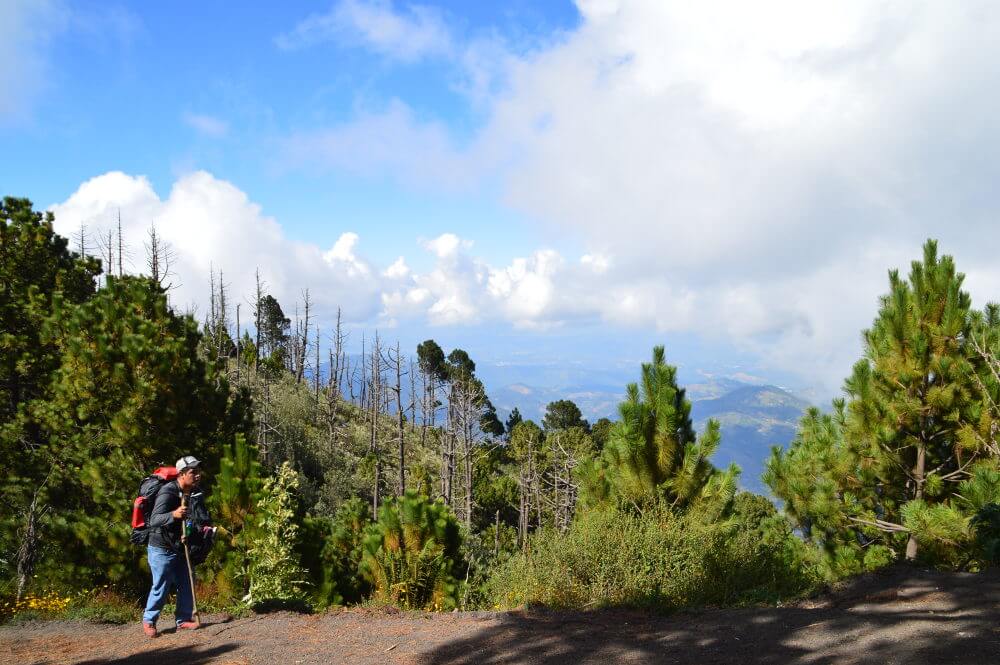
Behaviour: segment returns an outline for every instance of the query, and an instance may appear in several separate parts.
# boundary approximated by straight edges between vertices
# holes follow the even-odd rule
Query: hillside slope
[[[692,402],[692,416],[697,430],[701,431],[710,417],[720,421],[722,436],[721,446],[712,460],[717,466],[724,467],[734,462],[742,468],[741,484],[745,489],[760,493],[766,491],[759,477],[763,471],[765,461],[774,445],[787,446],[794,437],[798,421],[804,411],[809,407],[809,403],[776,386],[765,385],[761,386],[743,385],[717,398],[696,400]]]

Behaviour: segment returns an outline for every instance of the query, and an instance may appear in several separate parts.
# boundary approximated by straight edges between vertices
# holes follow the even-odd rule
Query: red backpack
[[[138,545],[144,545],[148,542],[149,534],[148,521],[156,500],[156,496],[163,485],[176,479],[178,474],[174,466],[157,468],[152,474],[144,479],[140,484],[138,495],[134,500],[132,514],[132,530],[130,541]]]

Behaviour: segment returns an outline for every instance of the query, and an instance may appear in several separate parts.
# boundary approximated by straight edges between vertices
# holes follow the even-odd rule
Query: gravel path
[[[946,574],[899,568],[889,574],[859,579],[833,595],[787,607],[714,610],[659,616],[626,611],[471,613],[432,614],[356,609],[313,615],[278,613],[225,622],[217,616],[203,617],[207,625],[198,631],[163,635],[155,641],[142,637],[139,625],[114,626],[69,622],[50,622],[0,628],[0,662],[20,665],[57,663],[133,665],[152,663],[193,664],[399,663],[414,664],[570,663],[815,664],[1000,664],[1000,574]]]

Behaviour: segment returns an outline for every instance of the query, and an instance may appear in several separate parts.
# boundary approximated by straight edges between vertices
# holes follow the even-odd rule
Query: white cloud
[[[426,272],[413,272],[402,255],[383,269],[360,255],[362,238],[345,230],[329,249],[288,239],[277,221],[267,216],[239,189],[202,171],[179,178],[166,198],[159,197],[146,178],[113,172],[85,181],[69,199],[53,207],[57,232],[70,237],[85,222],[93,235],[113,228],[120,209],[126,243],[132,248],[128,271],[143,271],[142,243],[151,222],[178,254],[173,302],[184,308],[192,304],[205,313],[209,269],[222,270],[233,302],[246,302],[252,292],[257,268],[268,288],[291,314],[304,289],[309,288],[321,326],[330,327],[338,305],[348,321],[383,327],[403,324],[445,326],[491,323],[529,329],[544,329],[596,321],[668,332],[691,331],[726,338],[764,359],[764,367],[796,368],[831,394],[858,353],[858,332],[874,316],[877,295],[885,290],[887,267],[904,267],[917,251],[894,243],[872,243],[857,252],[783,279],[709,280],[697,287],[660,278],[654,271],[636,275],[628,264],[588,254],[573,261],[552,250],[539,250],[496,267],[472,254],[472,243],[451,233],[414,243],[433,257],[433,265]],[[1000,277],[993,261],[970,261],[968,283],[973,292],[996,291]],[[849,334],[856,343],[844,343]]]
[[[335,40],[349,46],[361,46],[388,58],[404,62],[412,62],[428,56],[448,55],[452,47],[452,38],[438,11],[431,7],[420,5],[408,5],[405,11],[397,11],[390,0],[340,0],[325,14],[315,14],[302,21],[290,31],[277,37],[276,44],[283,49],[303,48],[327,41]]]
[[[495,183],[509,205],[575,239],[586,251],[578,258],[528,246],[506,265],[492,265],[474,256],[472,244],[453,233],[415,243],[434,258],[431,269],[415,273],[402,257],[390,266],[374,266],[360,254],[361,239],[348,231],[329,250],[291,241],[243,193],[203,172],[184,177],[162,201],[143,180],[112,173],[89,182],[61,208],[71,219],[110,213],[119,203],[140,231],[154,219],[188,260],[184,297],[199,300],[210,262],[223,268],[236,284],[249,284],[258,264],[284,303],[308,285],[329,306],[340,303],[354,320],[462,325],[489,321],[540,329],[595,320],[621,326],[716,336],[757,355],[763,368],[790,370],[833,393],[860,352],[859,330],[871,323],[890,267],[906,268],[928,236],[940,238],[942,252],[954,254],[978,306],[1000,293],[993,249],[1000,244],[1000,195],[994,184],[1000,165],[996,80],[1000,63],[1000,10],[989,3],[936,4],[763,2],[754,4],[581,1],[582,24],[544,47],[495,59],[503,70],[473,91],[487,118],[479,133],[461,145],[442,122],[424,121],[399,100],[376,112],[362,108],[355,123],[298,132],[285,142],[285,160],[444,189]]]
[[[382,273],[384,277],[391,279],[404,279],[410,274],[410,270],[405,261],[404,257],[401,256],[387,268]]]
[[[586,254],[582,256],[580,260],[581,264],[587,266],[597,274],[602,274],[606,272],[610,266],[610,260],[608,257],[598,253],[593,254]]]
[[[768,364],[822,380],[832,392],[860,352],[859,331],[872,321],[888,267],[906,267],[927,237],[940,238],[942,252],[955,255],[978,304],[998,296],[1000,276],[993,267],[992,249],[1000,244],[1000,192],[994,185],[1000,166],[1000,96],[994,83],[1000,73],[1000,6],[983,0],[968,3],[768,0],[759,3],[580,0],[580,26],[527,53],[503,52],[486,65],[460,44],[456,66],[468,68],[470,103],[487,118],[479,132],[461,145],[438,123],[419,120],[398,100],[384,114],[368,114],[332,130],[340,143],[304,142],[313,158],[340,169],[336,156],[385,128],[404,157],[379,149],[365,162],[374,174],[437,188],[471,185],[496,180],[507,204],[583,243],[587,256],[547,274],[535,272],[529,259],[488,275],[509,319],[533,324],[591,313],[614,323],[717,334],[759,354]],[[515,297],[519,283],[532,297]]]
[[[422,240],[421,244],[424,248],[438,256],[439,258],[444,259],[457,256],[460,249],[471,247],[471,242],[462,240],[456,235],[452,233],[444,233],[436,238],[429,240]]]
[[[131,248],[131,262],[125,267],[134,272],[144,271],[142,243],[150,225],[155,222],[159,235],[175,249],[178,261],[176,267],[178,287],[170,296],[181,308],[194,304],[204,314],[210,269],[222,270],[236,302],[244,302],[254,287],[256,269],[269,290],[289,309],[300,298],[302,289],[309,288],[318,313],[328,317],[341,305],[353,320],[368,320],[379,312],[379,283],[368,263],[356,254],[357,234],[346,232],[326,253],[315,245],[293,241],[285,236],[279,224],[236,187],[203,171],[180,177],[166,198],[160,198],[146,178],[112,172],[86,181],[67,201],[53,206],[57,232],[70,237],[84,222],[93,234],[113,227],[120,209],[125,239]]]
[[[229,125],[225,121],[210,115],[187,112],[182,114],[182,119],[184,123],[198,132],[206,136],[214,138],[220,138],[226,136],[229,130]]]

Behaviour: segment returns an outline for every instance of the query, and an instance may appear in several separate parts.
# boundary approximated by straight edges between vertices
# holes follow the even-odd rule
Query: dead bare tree
[[[304,304],[304,317],[302,321],[296,320],[295,351],[295,377],[297,383],[301,383],[304,375],[309,346],[309,331],[311,303],[309,289],[306,289],[302,292]]]
[[[237,303],[236,310],[236,318],[235,361],[235,369],[236,385],[240,386],[241,376],[242,352],[241,353],[242,341],[240,314],[241,303]]]
[[[395,372],[395,384],[392,388],[396,401],[397,431],[398,463],[398,477],[397,490],[398,496],[403,496],[406,488],[405,474],[406,464],[404,426],[404,412],[402,402],[402,378],[404,374],[402,367],[404,362],[398,341],[397,342],[394,354],[388,353],[388,364]]]
[[[416,403],[417,399],[415,363],[411,359],[409,362],[408,371],[407,373],[410,379],[410,401],[407,409],[410,411],[410,418],[411,430],[415,425],[416,421]]]
[[[225,282],[223,273],[220,269],[218,276],[218,282],[216,282],[214,268],[210,265],[210,285],[211,293],[208,316],[206,325],[214,355],[213,361],[225,363],[229,357],[232,350],[231,345],[229,312],[228,287]]]
[[[346,338],[346,334],[342,331],[341,310],[338,306],[335,330],[333,341],[333,361],[331,364],[331,382],[340,395],[342,395],[342,381],[346,368],[346,364],[344,354],[344,345]]]
[[[471,376],[459,377],[451,381],[448,396],[448,446],[446,464],[449,477],[449,495],[454,496],[453,484],[459,443],[461,447],[462,481],[462,516],[467,528],[471,528],[474,507],[473,488],[474,457],[479,442],[480,426],[485,395],[481,382]]]
[[[82,258],[86,258],[90,249],[88,242],[89,238],[88,236],[86,224],[81,221],[79,230],[73,234],[73,240],[76,247],[77,254]]]
[[[374,467],[373,496],[373,514],[377,514],[380,503],[382,464],[379,437],[379,422],[381,413],[383,384],[382,367],[381,340],[376,330],[376,332],[370,356],[370,385],[368,392],[370,433],[370,453],[373,457]]]
[[[262,316],[261,305],[264,295],[263,286],[260,276],[259,268],[255,269],[256,297],[253,305],[253,309],[255,324],[255,348],[254,371],[255,376],[258,374],[261,350],[261,339]]]
[[[313,370],[314,394],[318,404],[319,399],[321,374],[320,369],[320,329],[317,324],[315,331],[315,364]]]
[[[118,251],[119,261],[118,268],[120,277],[124,276],[124,263],[123,258],[125,255],[124,250],[120,208],[118,209],[117,232]]]
[[[176,253],[170,244],[162,239],[156,229],[155,224],[151,224],[147,233],[148,237],[144,245],[146,253],[146,265],[150,272],[150,276],[155,283],[166,292],[176,287],[172,282],[167,283],[168,279],[174,274],[172,268],[176,260]]]
[[[103,231],[98,236],[98,249],[102,261],[104,262],[105,286],[109,285],[109,279],[114,276],[115,254],[114,234],[112,229],[108,229],[106,236]]]
[[[40,520],[49,509],[48,505],[40,505],[40,498],[43,490],[47,485],[52,473],[50,469],[43,482],[35,490],[32,496],[32,500],[27,509],[25,519],[25,525],[21,534],[20,543],[17,553],[17,562],[16,569],[17,579],[16,600],[20,601],[28,584],[29,580],[33,578],[35,564],[39,555],[40,543]]]

